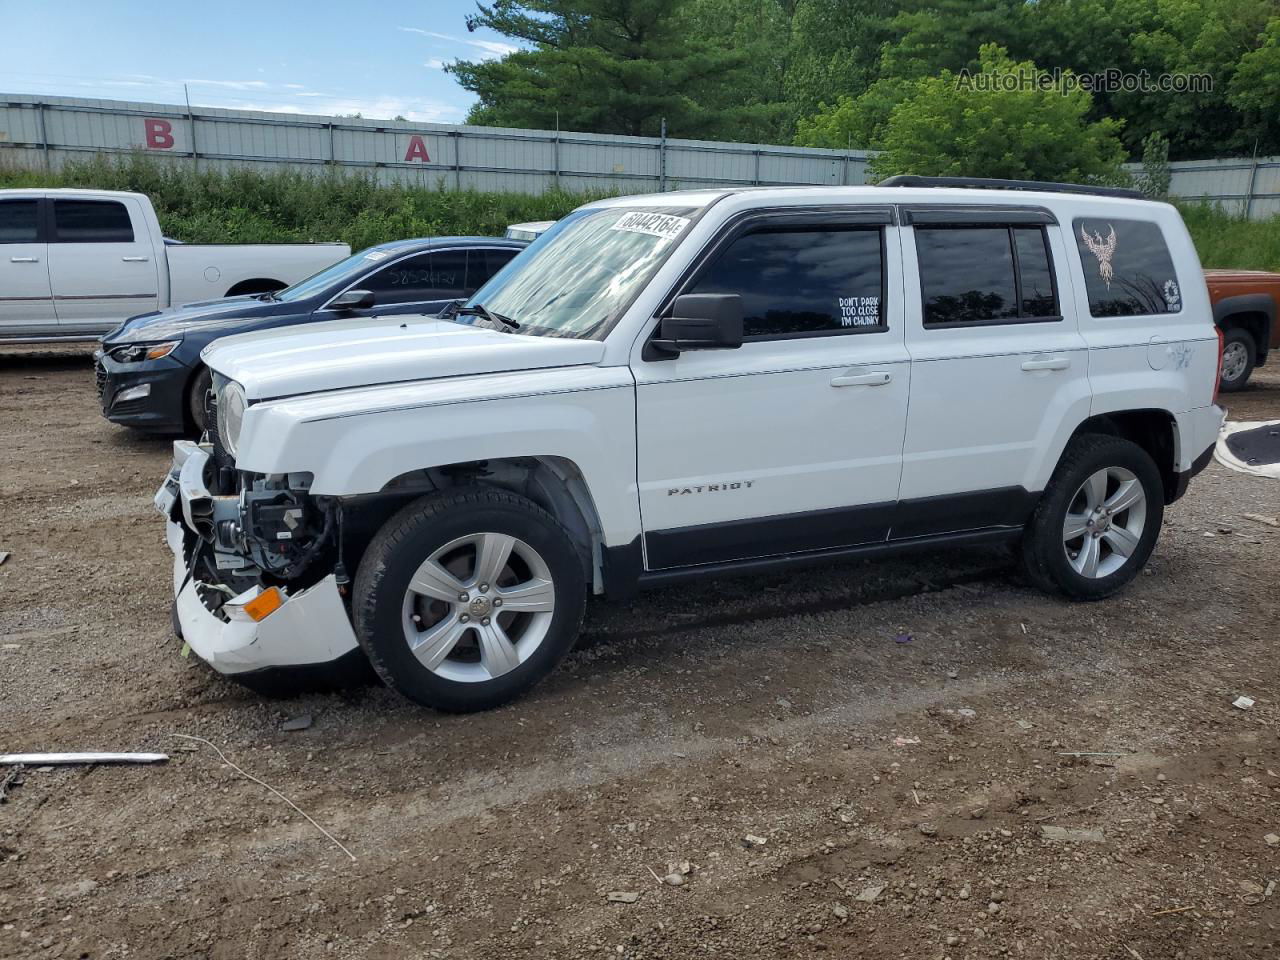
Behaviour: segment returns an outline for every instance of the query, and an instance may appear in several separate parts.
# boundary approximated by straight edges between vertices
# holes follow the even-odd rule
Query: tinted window
[[[476,248],[469,251],[467,263],[467,287],[470,294],[481,287],[516,255],[517,250],[493,248]]]
[[[56,200],[54,204],[55,232],[54,241],[69,242],[133,242],[134,236],[127,209],[122,203],[111,201]]]
[[[38,233],[38,204],[36,200],[11,200],[0,202],[0,243],[28,243],[37,241]]]
[[[1015,227],[1013,231],[1020,282],[1020,315],[1027,317],[1043,317],[1058,314],[1054,290],[1053,278],[1045,231],[1038,227]]]
[[[998,226],[966,227],[916,226],[915,234],[926,326],[1025,320],[1058,316],[1046,238],[1043,228]]]
[[[1095,317],[1123,316],[1178,312],[1181,308],[1181,292],[1166,243],[1158,226],[1147,221],[1078,219],[1073,222],[1073,230],[1082,261],[1091,314]]]
[[[881,229],[877,228],[832,227],[759,229],[738,238],[720,255],[689,292],[740,294],[744,300],[744,336],[780,336],[809,333],[854,332],[884,329]]]
[[[360,288],[374,292],[376,304],[383,305],[460,298],[465,295],[466,250],[425,253],[403,259],[380,270],[359,284]]]

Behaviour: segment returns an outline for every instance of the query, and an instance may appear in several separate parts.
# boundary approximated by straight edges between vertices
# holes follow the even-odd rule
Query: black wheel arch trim
[[[1256,344],[1256,365],[1262,365],[1266,360],[1275,326],[1277,308],[1275,298],[1270,295],[1262,293],[1251,293],[1227,297],[1214,303],[1213,308],[1214,321],[1217,326],[1224,329],[1228,328],[1230,317],[1242,314],[1261,314],[1263,318],[1262,336],[1258,338]]]

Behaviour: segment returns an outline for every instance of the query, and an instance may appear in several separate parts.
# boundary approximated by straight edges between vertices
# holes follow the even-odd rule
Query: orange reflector
[[[270,587],[253,599],[245,603],[242,608],[255,622],[261,621],[281,607],[284,603],[284,596],[277,587]]]

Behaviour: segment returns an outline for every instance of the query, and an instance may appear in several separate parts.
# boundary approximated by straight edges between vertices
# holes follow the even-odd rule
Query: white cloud
[[[460,44],[473,48],[481,53],[481,59],[496,59],[520,51],[519,47],[509,43],[479,39],[463,38],[415,27],[399,26],[395,29],[405,32],[417,34],[430,38],[447,41],[452,44]]]
[[[444,61],[434,58],[424,61],[423,66],[424,66],[430,69],[442,69],[445,65]]]
[[[339,115],[361,114],[363,118],[388,120],[396,116],[403,116],[412,121],[423,122],[457,123],[463,118],[464,110],[457,106],[437,101],[409,99],[395,96],[355,97],[333,97],[325,99],[323,94],[303,104],[287,101],[247,103],[237,103],[235,109],[296,114]]]
[[[267,82],[258,80],[247,81],[229,80],[185,79],[181,82],[193,85],[213,86],[233,90],[262,90],[271,86]]]

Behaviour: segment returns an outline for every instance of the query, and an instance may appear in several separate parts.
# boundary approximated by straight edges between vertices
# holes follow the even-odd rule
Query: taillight
[[[1221,383],[1224,348],[1224,334],[1223,329],[1215,325],[1215,331],[1217,335],[1218,346],[1217,355],[1217,362],[1215,378],[1215,383],[1212,402],[1216,404],[1218,400]]]

